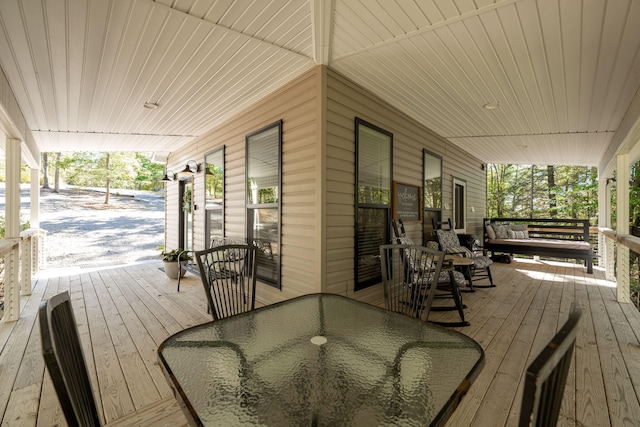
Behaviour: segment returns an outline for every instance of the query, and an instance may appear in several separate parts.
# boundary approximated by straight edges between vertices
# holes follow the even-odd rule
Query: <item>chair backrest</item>
[[[431,220],[434,232],[436,230],[442,229],[445,230],[449,230],[453,229],[451,218],[447,218],[447,220],[443,221],[438,221],[434,218],[431,219]]]
[[[460,248],[460,243],[458,237],[453,228],[450,217],[443,221],[437,221],[432,217],[433,232],[439,245],[441,250],[447,252],[448,249],[455,248]]]
[[[67,422],[69,426],[100,426],[100,419],[92,390],[89,376],[68,292],[62,292],[41,303],[39,310],[39,318],[43,356]]]
[[[246,244],[246,242],[241,239],[236,238],[224,237],[212,237],[209,243],[209,248],[225,245],[234,244]]]
[[[402,219],[399,218],[398,220],[392,219],[392,226],[395,239],[394,243],[401,244],[412,245],[416,245],[413,241],[406,233],[404,225]]]
[[[566,322],[553,338],[529,366],[525,374],[525,382],[519,423],[519,427],[532,426],[540,426],[551,427],[556,425],[560,410],[566,381],[570,366],[576,337],[577,328],[582,312],[580,308],[573,303],[572,309]]]
[[[380,246],[381,266],[385,303],[386,309],[413,317],[427,319],[436,291],[434,283],[438,281],[444,258],[445,253],[432,249],[415,245],[390,244]]]
[[[458,236],[453,229],[437,229],[433,231],[435,232],[436,239],[440,246],[441,250],[446,251],[455,248],[460,248],[460,242]]]
[[[215,320],[255,309],[256,271],[256,246],[244,244],[230,244],[218,246],[201,251],[197,251],[195,255],[208,304],[214,319]]]

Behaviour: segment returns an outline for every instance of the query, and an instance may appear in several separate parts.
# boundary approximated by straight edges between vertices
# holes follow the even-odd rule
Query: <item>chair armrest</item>
[[[443,272],[445,270],[449,270],[454,268],[453,261],[450,259],[444,259],[443,261],[442,268]]]
[[[488,251],[482,246],[475,246],[473,250],[473,252],[479,254],[477,255],[486,256]]]
[[[452,255],[456,255],[465,257],[467,253],[461,248],[463,247],[452,247],[447,249],[446,253]]]
[[[194,263],[188,263],[186,264],[181,264],[180,266],[182,269],[195,275],[200,275],[200,272],[198,266]]]

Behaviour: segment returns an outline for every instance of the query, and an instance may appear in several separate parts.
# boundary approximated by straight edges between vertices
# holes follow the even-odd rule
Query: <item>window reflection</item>
[[[356,129],[357,194],[356,213],[356,242],[355,289],[358,290],[381,282],[380,270],[379,245],[389,243],[389,221],[391,208],[392,134],[356,117],[355,125]]]
[[[205,156],[205,198],[206,220],[206,230],[209,244],[212,240],[224,237],[224,146],[210,153]]]
[[[281,150],[282,121],[273,124],[246,137],[246,151],[247,237],[248,241],[256,245],[258,249],[256,260],[257,264],[257,278],[276,287],[280,287],[280,242],[279,237],[280,231],[280,190],[281,168],[280,162]]]
[[[442,197],[442,181],[441,177],[442,161],[440,157],[431,154],[425,151],[424,156],[424,209],[441,209]]]

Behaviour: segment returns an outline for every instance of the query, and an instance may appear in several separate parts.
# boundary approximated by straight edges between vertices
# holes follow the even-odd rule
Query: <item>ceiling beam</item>
[[[317,65],[328,65],[331,58],[331,41],[335,0],[310,0],[313,47],[314,60]]]

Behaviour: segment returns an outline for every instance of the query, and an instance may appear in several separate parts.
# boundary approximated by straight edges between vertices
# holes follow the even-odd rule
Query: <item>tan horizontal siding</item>
[[[246,234],[245,181],[245,139],[246,135],[279,120],[283,121],[282,167],[283,172],[281,256],[282,262],[282,290],[259,284],[257,299],[262,303],[271,303],[320,290],[314,261],[316,257],[314,228],[317,199],[315,180],[317,164],[315,158],[318,130],[316,100],[317,70],[311,70],[259,102],[238,113],[235,117],[212,130],[192,144],[184,152],[172,154],[170,164],[181,162],[186,159],[195,157],[203,161],[205,154],[217,147],[225,145],[225,228],[227,236],[244,238]],[[196,174],[194,184],[195,202],[204,206],[204,174]],[[204,208],[194,228],[196,242],[205,240],[198,237],[204,235]],[[173,209],[169,205],[167,209],[173,225],[177,229],[177,214],[172,214]]]
[[[424,148],[443,157],[443,202],[452,205],[452,176],[467,179],[468,207],[474,206],[475,213],[469,213],[472,229],[477,231],[476,222],[486,211],[484,171],[480,171],[480,161],[453,146],[444,139],[337,73],[329,71],[327,95],[327,158],[326,167],[327,181],[326,185],[327,199],[327,289],[332,292],[345,293],[360,300],[379,304],[382,299],[381,286],[374,286],[354,293],[352,282],[345,289],[345,283],[353,280],[354,258],[354,225],[355,149],[354,118],[358,117],[393,133],[393,180],[422,186],[422,153]],[[422,224],[417,222],[406,222],[407,230],[417,243],[422,241]],[[450,216],[450,212],[443,212],[444,217]]]
[[[443,202],[451,206],[452,176],[467,180],[469,211],[472,206],[475,212],[468,212],[469,230],[476,233],[486,210],[486,182],[479,161],[451,145],[447,141],[337,73],[321,66],[306,73],[260,102],[254,104],[200,138],[180,153],[172,153],[168,169],[179,170],[190,158],[202,162],[205,154],[218,147],[225,145],[225,230],[229,237],[245,237],[245,135],[279,120],[283,120],[281,251],[282,257],[282,290],[260,284],[258,299],[263,303],[271,303],[306,293],[323,291],[345,294],[377,305],[382,299],[381,286],[375,286],[354,293],[355,144],[354,121],[357,116],[394,134],[394,180],[415,185],[422,185],[422,152],[424,148],[443,157]],[[167,243],[177,242],[177,183],[168,183],[167,188]],[[195,245],[204,245],[204,209],[198,209],[194,216]],[[194,203],[204,207],[204,173],[194,175]],[[419,243],[422,239],[422,224],[409,221],[406,225],[411,236]],[[442,212],[446,219],[450,212]]]

